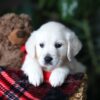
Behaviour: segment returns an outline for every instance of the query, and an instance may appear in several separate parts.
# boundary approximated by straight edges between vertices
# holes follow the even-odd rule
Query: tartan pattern
[[[48,92],[52,87],[51,87],[49,83],[43,83],[41,86],[37,87],[32,86],[34,85],[29,84],[27,77],[24,75],[22,71],[18,70],[10,69],[9,67],[9,70],[6,66],[6,68],[2,67],[0,67],[0,100],[41,100]],[[67,79],[64,84],[60,87],[56,87],[60,90],[67,96],[71,96],[77,89],[81,83],[82,77],[83,79],[83,74],[81,73],[79,73],[75,75],[69,75]]]
[[[19,81],[17,76],[16,75],[12,78],[9,73],[11,70],[8,70],[8,73],[7,70],[2,67],[0,67],[0,100],[39,100],[37,99],[30,94],[27,90],[27,85],[24,85],[28,83],[28,82],[24,77],[23,80],[20,80],[19,78]],[[13,79],[15,78],[16,79],[17,79],[18,80],[16,80]]]

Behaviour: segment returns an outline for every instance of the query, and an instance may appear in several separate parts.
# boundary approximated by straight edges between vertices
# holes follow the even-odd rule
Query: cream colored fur
[[[32,33],[25,46],[26,46],[27,55],[25,60],[21,68],[28,77],[30,83],[34,85],[34,86],[38,86],[42,83],[44,79],[43,78],[43,70],[51,71],[51,75],[49,79],[50,84],[54,87],[62,85],[64,82],[69,73],[75,74],[73,73],[81,72],[85,72],[85,69],[82,64],[79,63],[75,58],[75,57],[81,49],[82,45],[80,41],[75,34],[75,33],[63,25],[57,22],[53,22],[53,21],[42,25],[41,27]],[[49,54],[53,59],[51,62],[51,64],[45,64],[44,58]],[[56,43],[61,44],[61,47],[57,48],[55,46]],[[44,45],[43,48],[39,45],[42,44]]]

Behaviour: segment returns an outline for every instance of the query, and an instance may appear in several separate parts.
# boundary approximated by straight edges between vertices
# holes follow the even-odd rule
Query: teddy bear
[[[32,21],[30,17],[31,16],[29,16],[26,14],[22,14],[18,15],[14,13],[9,13],[7,14],[6,14],[0,17],[0,66],[5,66],[15,68],[20,68],[20,67],[22,63],[22,59],[24,55],[21,51],[20,49],[24,44],[29,36],[33,29],[32,28],[32,23],[31,23]]]

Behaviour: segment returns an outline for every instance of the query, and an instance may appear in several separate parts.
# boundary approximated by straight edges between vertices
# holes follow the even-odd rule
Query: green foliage
[[[59,0],[58,3],[58,7],[59,13],[63,21],[64,20],[69,20],[73,19],[74,15],[75,15],[75,11],[78,6],[78,1],[76,0]]]

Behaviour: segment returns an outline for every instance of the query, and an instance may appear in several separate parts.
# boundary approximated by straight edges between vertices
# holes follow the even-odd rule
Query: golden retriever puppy
[[[24,62],[21,69],[28,76],[29,82],[35,86],[39,86],[43,81],[43,70],[47,71],[51,71],[51,74],[49,79],[50,85],[54,87],[61,86],[64,82],[64,81],[70,72],[72,74],[79,72],[85,72],[85,67],[84,67],[75,59],[75,55],[77,55],[80,50],[82,46],[81,42],[79,40],[73,31],[72,31],[60,23],[51,21],[43,25],[37,30],[33,32],[26,43],[25,47],[26,47],[27,54]]]

